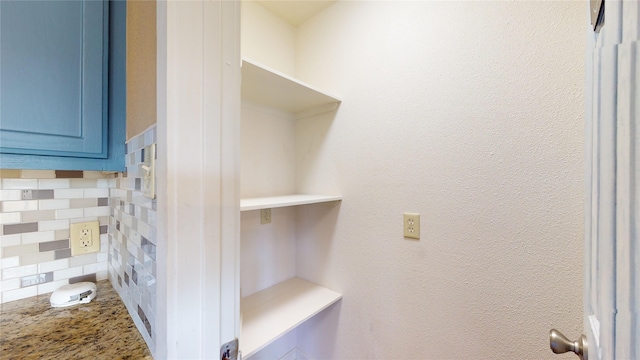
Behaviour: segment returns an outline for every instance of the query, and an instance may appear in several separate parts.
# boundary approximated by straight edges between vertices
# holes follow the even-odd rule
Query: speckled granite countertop
[[[152,359],[149,349],[139,333],[119,296],[107,280],[97,282],[97,296],[91,303],[61,308],[52,308],[49,302],[50,294],[43,295],[26,299],[0,304],[0,359],[148,359]]]

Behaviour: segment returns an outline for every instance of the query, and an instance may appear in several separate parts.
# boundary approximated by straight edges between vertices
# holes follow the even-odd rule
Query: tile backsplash
[[[144,196],[142,190],[142,162],[146,145],[156,144],[156,127],[154,126],[127,142],[125,161],[127,173],[105,173],[92,171],[18,170],[0,170],[0,303],[8,302],[51,292],[66,284],[82,281],[94,281],[108,279],[122,299],[139,331],[154,355],[156,334],[156,207],[157,201]],[[69,237],[70,224],[98,220],[100,225],[100,252],[78,256],[71,256]]]
[[[123,300],[138,329],[147,343],[152,353],[155,354],[156,325],[156,275],[157,271],[156,254],[157,237],[156,232],[156,201],[144,196],[142,190],[142,164],[145,147],[156,143],[156,127],[154,126],[127,142],[127,151],[125,162],[127,170],[126,174],[119,174],[114,187],[110,191],[110,207],[111,211],[109,239],[109,280]]]
[[[8,302],[51,292],[64,285],[80,281],[92,281],[107,279],[109,208],[110,188],[116,184],[115,174],[89,171],[18,170],[0,170],[0,303]],[[69,240],[69,224],[86,221],[100,221],[100,252],[72,257]]]

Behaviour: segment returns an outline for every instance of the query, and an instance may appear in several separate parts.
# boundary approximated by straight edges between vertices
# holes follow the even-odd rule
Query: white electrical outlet
[[[73,256],[81,255],[100,251],[100,236],[99,221],[92,221],[94,222],[75,223],[70,225],[70,232],[71,254]]]
[[[92,237],[92,231],[91,229],[87,227],[88,228],[82,228],[80,231],[80,237],[79,239],[81,248],[82,247],[89,247],[93,244]]]
[[[261,224],[266,224],[271,223],[271,210],[270,208],[268,209],[261,209],[260,212],[260,220]]]
[[[416,239],[420,239],[420,215],[416,213],[404,213],[403,219],[404,233],[404,237]]]

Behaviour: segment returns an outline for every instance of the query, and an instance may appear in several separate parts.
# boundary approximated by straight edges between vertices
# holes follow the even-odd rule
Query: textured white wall
[[[293,208],[273,208],[272,213],[272,223],[264,225],[260,224],[259,210],[241,212],[241,277],[242,297],[247,296],[295,276],[296,265],[295,222],[296,214]]]
[[[340,1],[297,29],[296,76],[343,99],[336,116],[328,114],[295,122],[296,186],[299,190],[343,194],[344,200],[339,207],[316,205],[296,208],[296,274],[344,293],[344,300],[303,325],[297,333],[299,347],[315,359],[572,359],[549,352],[547,331],[555,326],[574,338],[582,331],[583,148],[584,3],[580,2],[425,2]],[[267,29],[267,22],[245,11],[243,21],[243,54],[286,73],[291,70],[286,42],[270,40],[274,46],[252,47],[260,30],[263,43],[279,31]],[[265,251],[277,251],[291,240],[277,241],[268,228],[251,225],[258,221],[257,214],[242,214],[243,273],[250,253],[244,247],[261,236],[267,240]],[[403,211],[421,213],[422,226],[421,241],[404,240],[401,227]],[[290,273],[289,264],[278,264],[276,278]],[[243,283],[257,289],[264,285],[243,276]],[[243,149],[247,128],[243,125]],[[287,213],[281,221],[292,221]]]
[[[242,1],[241,16],[241,31],[242,35],[241,48],[241,56],[255,60],[261,63],[291,76],[295,76],[295,48],[296,28],[273,14],[253,1]]]
[[[253,197],[283,195],[294,193],[296,188],[295,179],[296,174],[295,161],[296,156],[295,149],[295,134],[294,119],[290,116],[264,111],[250,105],[243,105],[241,111],[241,194],[243,198]]]
[[[583,156],[584,2],[402,2],[346,1],[337,3],[298,28],[297,77],[344,99],[335,119],[323,118],[298,122],[298,187],[304,190],[339,191],[345,196],[340,208],[306,207],[299,210],[297,274],[344,293],[343,303],[307,323],[298,333],[299,347],[315,359],[557,359],[548,346],[548,330],[555,326],[574,338],[582,331]],[[402,211],[420,212],[422,224],[421,241],[404,240],[401,231]]]

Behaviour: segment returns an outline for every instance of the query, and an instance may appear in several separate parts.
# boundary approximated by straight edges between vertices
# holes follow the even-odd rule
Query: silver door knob
[[[553,352],[557,354],[565,353],[571,351],[578,355],[581,360],[588,360],[587,340],[585,335],[581,335],[581,337],[576,341],[571,341],[561,333],[555,329],[550,329],[550,347]]]

